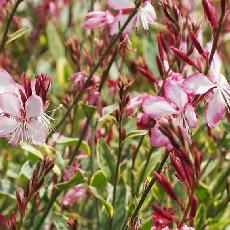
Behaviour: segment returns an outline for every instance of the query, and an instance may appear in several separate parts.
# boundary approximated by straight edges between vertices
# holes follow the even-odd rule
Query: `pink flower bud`
[[[157,82],[157,78],[149,71],[139,66],[137,66],[137,70],[145,77],[152,82]]]

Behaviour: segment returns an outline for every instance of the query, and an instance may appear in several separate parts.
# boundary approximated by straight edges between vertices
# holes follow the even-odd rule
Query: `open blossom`
[[[108,5],[113,9],[118,11],[118,13],[115,17],[114,22],[111,24],[110,29],[110,34],[113,35],[117,33],[118,33],[120,27],[122,27],[127,19],[134,9],[135,8],[135,4],[130,0],[123,0],[119,1],[115,0],[108,0]],[[149,24],[153,24],[156,20],[156,14],[154,9],[152,5],[149,1],[144,1],[140,7],[139,6],[138,12],[131,20],[129,24],[127,26],[123,33],[126,34],[130,32],[133,27],[139,27],[141,23],[143,27],[146,30],[150,29],[149,28]]]
[[[203,74],[202,73],[198,73],[194,74],[187,78],[184,82],[184,86],[188,91],[190,93],[194,95],[202,95],[206,96],[207,94],[207,105],[205,113],[205,118],[207,123],[210,128],[213,128],[222,118],[224,114],[225,110],[226,107],[229,113],[230,109],[230,86],[225,77],[218,71],[215,72],[212,72],[212,73],[209,79]]]
[[[114,16],[108,11],[102,12],[104,11],[91,11],[93,12],[88,12],[84,18],[84,20],[82,24],[82,27],[85,29],[103,28],[111,24],[114,20]]]
[[[15,146],[23,141],[27,141],[36,144],[40,144],[45,142],[49,129],[50,123],[48,117],[44,112],[46,104],[46,97],[47,91],[44,90],[47,80],[41,84],[42,80],[42,77],[37,77],[34,83],[34,89],[33,89],[31,81],[25,78],[25,87],[19,86],[13,81],[11,76],[5,71],[1,70],[5,77],[0,81],[2,91],[0,94],[0,106],[1,110],[0,123],[0,138],[6,138],[11,145]],[[15,87],[16,91],[12,93],[12,88],[10,87]],[[7,85],[9,86],[8,91],[7,90]],[[40,81],[40,84],[37,82]]]

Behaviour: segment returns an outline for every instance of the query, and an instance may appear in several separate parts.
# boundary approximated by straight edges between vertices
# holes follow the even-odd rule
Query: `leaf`
[[[56,228],[56,230],[67,230],[69,229],[66,224],[68,219],[62,216],[60,216],[54,215],[54,224]]]
[[[102,117],[98,120],[100,123],[104,123],[108,121],[110,122],[114,122],[112,123],[117,124],[116,118],[114,116],[107,114],[109,115],[106,115]]]
[[[56,28],[53,23],[49,22],[46,29],[47,36],[48,40],[48,44],[50,49],[50,51],[54,59],[57,60],[61,57],[65,56],[65,50],[61,39]]]
[[[114,105],[110,105],[103,108],[102,112],[103,116],[108,115],[112,113],[116,110],[117,107],[118,109],[118,105],[116,104],[112,104]]]
[[[114,213],[114,210],[111,204],[103,198],[101,194],[99,193],[95,187],[89,186],[90,189],[92,193],[98,200],[102,202],[106,209],[110,217],[113,217]]]
[[[29,29],[25,27],[22,28],[13,33],[7,36],[9,37],[6,43],[7,44],[8,44],[24,35],[25,34],[29,32]]]
[[[204,205],[201,205],[198,210],[195,217],[195,229],[198,230],[203,230],[203,226],[205,225],[206,213],[206,209]]]
[[[135,130],[133,131],[129,131],[131,132],[127,133],[125,140],[124,139],[123,144],[129,140],[134,138],[137,137],[146,135],[148,132],[147,130]]]
[[[77,144],[79,140],[79,138],[71,138],[66,137],[62,138],[56,141],[57,144],[64,145],[66,146],[67,145],[73,146]],[[91,151],[89,146],[87,142],[86,141],[82,141],[81,143],[80,150],[85,153],[89,155],[91,154]]]
[[[149,37],[146,38],[144,45],[144,57],[146,62],[152,73],[156,76],[158,75],[158,70],[157,65],[155,59],[155,58],[158,53],[157,43],[156,40],[156,36],[154,36],[154,37],[151,41]]]
[[[97,188],[97,189],[102,190],[105,188],[106,182],[106,178],[102,170],[97,170],[99,171],[96,171],[93,175],[90,180],[90,185]]]
[[[84,112],[87,117],[91,117],[95,112],[97,109],[95,106],[90,105],[82,104],[82,108]]]
[[[126,189],[125,184],[123,178],[121,178],[118,184],[116,194],[117,192],[116,196],[115,207],[114,213],[113,228],[111,229],[121,229],[124,220],[126,215]]]
[[[25,143],[22,143],[21,146],[22,149],[30,153],[31,153],[37,157],[41,159],[42,159],[43,155],[40,151],[33,146],[29,144]]]
[[[62,182],[55,185],[57,189],[62,190],[66,189],[67,190],[68,190],[79,184],[84,182],[85,180],[85,178],[83,174],[79,171],[68,181]]]
[[[23,175],[27,178],[30,179],[32,174],[33,168],[30,162],[31,161],[26,161],[21,168],[21,170],[19,174],[22,175]]]
[[[101,139],[98,141],[97,148],[97,157],[98,163],[100,167],[105,175],[109,182],[114,183],[116,169],[115,162],[114,158],[108,146],[103,139]]]
[[[6,179],[2,179],[0,182],[0,194],[3,195],[7,196],[13,199],[16,199],[15,194],[16,194],[15,192],[16,190],[14,184],[10,182],[10,181]]]

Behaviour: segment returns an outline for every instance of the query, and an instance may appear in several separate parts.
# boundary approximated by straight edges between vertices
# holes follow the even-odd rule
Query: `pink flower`
[[[0,137],[5,137],[8,141],[8,142],[14,146],[18,145],[22,141],[28,141],[37,144],[45,143],[46,138],[48,131],[49,122],[44,113],[43,105],[41,97],[34,95],[30,96],[26,101],[25,104],[15,95],[11,93],[5,93],[0,95],[0,105],[4,114],[0,118]]]
[[[230,86],[226,79],[220,72],[216,70],[216,71],[213,70],[209,80],[206,76],[200,73],[197,73],[192,75],[185,80],[183,84],[184,86],[188,91],[190,93],[194,95],[208,95],[207,100],[207,105],[205,113],[205,118],[207,123],[210,128],[213,128],[222,118],[224,114],[226,107],[230,112]]]
[[[103,28],[113,23],[114,19],[113,15],[108,11],[102,12],[104,11],[91,11],[93,12],[88,12],[85,17],[82,24],[82,27],[85,29]]]
[[[144,99],[142,106],[145,113],[150,116],[154,119],[156,120],[170,115],[176,115],[177,120],[179,125],[183,126],[187,129],[191,128],[195,128],[196,126],[197,121],[195,112],[193,107],[189,102],[189,98],[187,94],[183,88],[177,81],[171,79],[166,82],[164,90],[165,97],[155,96],[149,96]]]
[[[119,11],[114,21],[110,26],[110,34],[113,35],[117,33],[118,33],[119,29],[123,26],[125,22],[128,18],[130,14],[134,9],[135,8],[135,4],[130,0],[119,0],[121,1],[113,0],[108,0],[108,5],[113,9]],[[138,10],[138,13],[135,15],[127,26],[123,33],[126,34],[130,32],[133,27],[139,27],[141,23],[143,27],[146,30],[150,29],[149,28],[148,24],[153,24],[156,20],[156,15],[155,11],[153,7],[149,1],[144,1]]]
[[[126,108],[125,112],[126,116],[132,116],[137,108],[138,107],[142,104],[143,100],[146,95],[140,95],[142,96],[137,96],[132,98]]]

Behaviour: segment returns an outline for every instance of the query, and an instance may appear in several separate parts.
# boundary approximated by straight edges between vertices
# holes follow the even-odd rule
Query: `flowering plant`
[[[0,165],[0,230],[43,229],[84,229],[179,230],[228,229],[230,225],[230,194],[229,165],[230,147],[229,124],[230,116],[229,41],[230,3],[226,0],[191,0],[106,0],[102,1],[50,0],[33,1],[25,0],[0,0]]]

